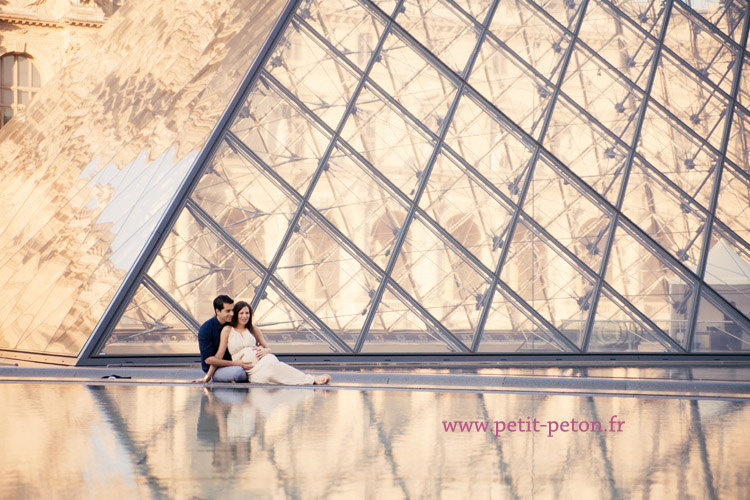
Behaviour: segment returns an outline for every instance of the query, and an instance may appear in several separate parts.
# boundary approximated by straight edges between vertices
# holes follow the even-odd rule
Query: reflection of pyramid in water
[[[253,302],[257,322],[276,352],[302,354],[388,354],[690,352],[728,344],[715,338],[729,335],[733,351],[750,351],[750,221],[746,131],[750,102],[746,81],[747,4],[738,0],[691,7],[679,1],[473,2],[446,0],[304,0],[290,3],[198,159],[168,211],[173,221],[150,240],[149,252],[129,276],[83,356],[110,356],[115,343],[130,355],[184,352],[169,340],[194,337],[198,324],[211,316],[211,299],[220,292]],[[154,325],[170,330],[170,337],[156,332]]]

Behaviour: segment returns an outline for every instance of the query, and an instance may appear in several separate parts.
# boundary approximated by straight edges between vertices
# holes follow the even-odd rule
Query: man
[[[220,336],[223,326],[231,320],[233,315],[233,301],[228,295],[218,295],[213,302],[215,316],[204,323],[199,330],[198,337],[202,368],[205,374],[209,369],[209,365],[218,366],[213,376],[213,380],[217,382],[248,382],[246,370],[251,368],[252,364],[233,362],[227,349],[222,359],[216,357],[220,342]],[[208,383],[211,379],[207,377],[203,380]]]

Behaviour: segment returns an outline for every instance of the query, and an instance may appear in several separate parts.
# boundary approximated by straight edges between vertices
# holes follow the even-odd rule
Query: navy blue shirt
[[[202,368],[205,373],[209,370],[209,365],[204,361],[208,358],[216,355],[220,344],[221,331],[224,325],[220,324],[215,315],[203,324],[200,328],[198,333],[198,337]],[[231,361],[231,356],[227,349],[225,351],[223,359]]]

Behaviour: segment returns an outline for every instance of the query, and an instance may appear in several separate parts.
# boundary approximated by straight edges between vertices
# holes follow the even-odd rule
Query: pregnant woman
[[[222,329],[219,348],[216,355],[220,359],[228,348],[233,361],[240,361],[253,365],[247,371],[250,383],[294,385],[321,385],[328,384],[332,378],[328,375],[321,375],[315,376],[306,374],[287,364],[279,361],[270,351],[260,330],[252,324],[252,311],[248,302],[240,301],[234,305],[232,321]],[[211,377],[216,368],[212,364],[207,375]]]

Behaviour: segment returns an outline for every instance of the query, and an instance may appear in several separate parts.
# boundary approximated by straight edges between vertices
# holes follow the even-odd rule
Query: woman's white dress
[[[267,354],[258,361],[257,356],[256,339],[246,327],[242,332],[231,327],[228,339],[227,347],[234,361],[254,362],[253,367],[247,371],[251,383],[294,385],[311,385],[315,382],[314,376],[306,374],[287,364],[279,361],[274,354]]]

